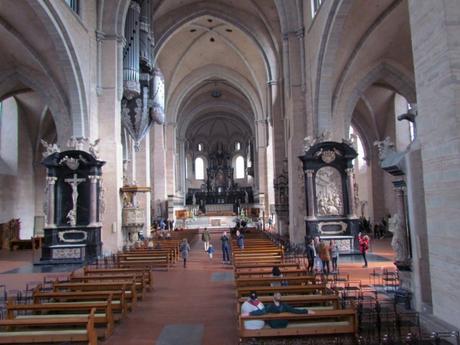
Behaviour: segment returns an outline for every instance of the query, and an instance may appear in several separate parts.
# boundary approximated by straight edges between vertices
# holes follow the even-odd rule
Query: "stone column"
[[[122,244],[121,219],[121,200],[119,191],[122,185],[123,179],[123,154],[121,140],[121,105],[122,85],[118,84],[122,70],[121,64],[119,64],[122,59],[123,37],[117,36],[106,35],[102,45],[102,60],[105,62],[102,65],[101,85],[103,89],[102,95],[98,97],[97,112],[98,113],[100,145],[100,158],[106,162],[102,169],[102,175],[106,186],[105,195],[105,207],[103,227],[101,233],[103,245],[103,252],[106,254],[115,252],[121,249]],[[120,67],[115,69],[114,66]]]
[[[140,143],[139,150],[136,154],[135,165],[137,186],[142,187],[151,187],[150,176],[150,131]],[[151,220],[150,214],[151,204],[151,193],[135,193],[136,202],[139,208],[143,210],[143,220],[144,226],[141,232],[145,235],[143,236],[148,236],[150,230]]]
[[[175,147],[175,143],[176,123],[168,123],[166,126],[166,171],[167,191],[167,195],[175,195],[175,165],[176,161],[175,156],[176,152]]]
[[[449,329],[460,329],[460,300],[457,295],[460,290],[460,281],[457,274],[460,260],[460,237],[457,229],[460,222],[460,111],[459,103],[460,85],[460,4],[457,0],[427,1],[409,0],[409,11],[418,109],[417,124],[417,135],[421,144],[421,150],[425,206],[426,204],[427,238],[432,296],[433,315],[450,325]]]
[[[355,209],[354,200],[355,202],[354,193],[354,177],[353,172],[354,174],[353,168],[349,168],[345,170],[347,175],[346,181],[347,185],[347,195],[348,203],[349,207],[347,216],[349,219],[353,219],[357,218]]]
[[[93,227],[98,226],[97,217],[97,191],[98,181],[100,177],[95,175],[89,175],[88,177],[90,181],[90,197],[89,218],[89,227]]]
[[[307,203],[307,215],[306,219],[309,220],[316,220],[315,211],[315,204],[314,187],[313,178],[314,170],[313,170],[307,169],[309,170],[305,170],[306,180]]]
[[[393,239],[398,241],[392,241],[392,246],[395,251],[396,261],[404,264],[408,264],[410,259],[409,254],[409,242],[407,228],[406,204],[405,185],[405,181],[399,180],[401,181],[394,181],[393,184],[396,195],[396,205],[397,213],[399,216],[400,221],[393,235]]]
[[[162,207],[165,207],[167,198],[166,185],[166,159],[165,150],[164,127],[165,126],[154,123],[151,129],[150,151],[151,167],[151,175],[152,197],[152,208],[154,217],[158,217],[162,216],[161,211]]]
[[[55,220],[55,184],[57,180],[57,177],[48,176],[46,177],[47,185],[47,193],[48,191],[47,199],[48,207],[47,212],[46,223],[45,227],[48,228],[52,228],[56,227]]]

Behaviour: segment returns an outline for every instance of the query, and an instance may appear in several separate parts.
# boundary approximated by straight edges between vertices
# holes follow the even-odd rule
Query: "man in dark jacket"
[[[315,312],[307,309],[303,309],[295,308],[287,304],[281,302],[281,294],[277,292],[273,297],[273,304],[269,305],[263,309],[250,312],[249,315],[253,316],[266,314],[267,313],[273,313],[277,314],[287,312],[298,314],[309,314],[313,315]],[[288,324],[288,320],[279,319],[281,320],[268,320],[267,322],[271,328],[286,328]]]

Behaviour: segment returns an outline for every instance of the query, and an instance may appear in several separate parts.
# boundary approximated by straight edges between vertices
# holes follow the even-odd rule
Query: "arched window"
[[[203,145],[204,144],[200,143],[197,145],[197,149],[199,152],[203,151]]]
[[[204,162],[203,158],[199,157],[195,159],[195,179],[198,180],[204,180]]]
[[[239,151],[241,148],[241,144],[238,140],[236,143],[235,141],[235,151]]]
[[[245,177],[244,166],[244,160],[243,156],[238,156],[235,161],[235,178],[238,179],[242,179]]]
[[[359,134],[354,128],[353,126],[350,126],[350,136],[352,135],[356,136],[357,146],[357,150],[358,156],[355,160],[354,164],[356,165],[357,163],[357,168],[360,169],[366,166],[365,153],[363,144],[361,138]]]

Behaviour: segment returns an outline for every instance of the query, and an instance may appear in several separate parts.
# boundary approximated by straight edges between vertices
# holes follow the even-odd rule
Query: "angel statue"
[[[401,220],[401,216],[396,212],[388,221],[388,229],[393,235],[391,245],[394,251],[395,255],[395,261],[400,262],[404,261],[407,258],[406,251],[405,239],[402,226]]]
[[[60,152],[60,150],[59,146],[55,143],[51,144],[49,144],[45,141],[42,139],[41,138],[41,143],[45,149],[47,151],[42,152],[43,159],[54,153],[59,152]]]
[[[379,160],[382,161],[386,159],[389,155],[391,153],[395,152],[395,146],[393,142],[391,142],[390,137],[387,136],[383,141],[375,141],[373,145],[377,147],[379,156]]]
[[[94,142],[94,143],[89,142],[89,152],[97,161],[99,158],[99,149],[98,144],[99,146],[100,139],[96,139]]]
[[[316,141],[312,136],[308,136],[304,138],[304,150],[305,152],[309,151],[311,147],[315,144]]]

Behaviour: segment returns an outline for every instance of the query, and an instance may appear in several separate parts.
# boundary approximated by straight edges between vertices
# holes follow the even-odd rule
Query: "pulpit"
[[[69,263],[77,263],[91,261],[100,255],[102,246],[100,215],[103,211],[104,205],[101,175],[101,169],[105,162],[98,160],[96,154],[81,150],[75,147],[75,149],[62,152],[56,152],[46,155],[42,163],[47,169],[45,196],[45,218],[44,237],[42,249],[42,257],[40,263],[44,264]]]
[[[346,142],[321,141],[306,146],[304,156],[299,157],[302,161],[305,175],[306,215],[305,219],[306,227],[306,237],[311,238],[318,236],[325,240],[335,240],[341,252],[346,253],[356,252],[357,248],[356,238],[359,231],[359,225],[354,206],[354,178],[352,161],[356,158],[357,154],[354,148]]]

